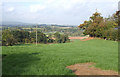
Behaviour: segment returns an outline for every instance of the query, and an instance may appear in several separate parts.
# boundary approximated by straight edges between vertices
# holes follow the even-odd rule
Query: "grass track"
[[[4,54],[8,55],[5,57],[3,57],[3,74],[6,75],[74,75],[72,71],[66,68],[66,66],[67,66],[79,63],[94,62],[96,63],[96,67],[106,70],[112,70],[117,71],[118,69],[118,43],[113,41],[99,40],[95,39],[97,40],[93,40],[85,41],[75,40],[74,42],[62,44],[50,44],[44,45],[46,44],[40,44],[37,46],[34,44],[17,45],[15,46],[2,47],[3,51],[3,55]],[[39,54],[34,54],[37,53]]]

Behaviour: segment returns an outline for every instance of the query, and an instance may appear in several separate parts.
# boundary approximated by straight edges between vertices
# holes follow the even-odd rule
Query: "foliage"
[[[3,32],[2,30],[2,45],[6,45],[6,46],[10,45],[10,46],[14,45],[17,41],[18,40],[14,39],[14,37],[12,33],[8,30],[4,30]]]
[[[31,38],[29,37],[30,33],[29,32],[21,30],[22,31],[18,30],[12,30],[11,32],[16,40],[19,42],[23,42],[27,43],[27,39],[28,40]]]
[[[118,38],[118,30],[116,30],[118,27],[118,19],[117,15],[113,14],[114,15],[107,17],[109,18],[103,18],[100,13],[96,12],[91,16],[89,21],[85,21],[84,23],[79,25],[78,27],[84,30],[84,32],[82,32],[86,35],[89,35],[91,37],[97,37],[107,39],[116,41],[117,40],[118,40],[117,36]]]
[[[11,30],[13,31],[7,30],[3,30],[2,35],[2,44],[5,45],[12,45],[20,43],[35,43],[36,41],[36,32],[33,32],[31,33],[27,31],[19,30]],[[38,32],[38,43],[47,43],[47,39],[46,35],[41,32]]]
[[[3,30],[2,34],[3,40],[2,41],[2,45],[7,45],[7,46],[16,44],[25,43],[35,43],[36,41],[36,32],[34,31],[35,32],[30,32],[22,30]],[[52,35],[47,36],[43,33],[39,31],[37,33],[37,42],[40,43],[53,43],[54,41],[54,39],[52,39]],[[66,35],[60,35],[59,33],[57,34],[56,32],[55,37],[56,35],[56,41],[54,42],[59,43],[64,43],[69,41],[68,36]]]
[[[37,38],[38,36],[37,40],[38,38],[38,43],[47,43],[47,39],[46,35],[41,32],[37,32]]]
[[[55,42],[58,43],[65,43],[70,41],[69,37],[66,35],[62,34],[62,35],[58,33],[60,32],[56,32],[54,35],[55,38]]]
[[[103,32],[104,39],[108,40],[112,40],[117,41],[119,40],[118,35],[118,30],[112,29],[110,29]]]
[[[56,26],[58,25],[52,26],[42,26],[38,25],[38,31],[40,31],[45,34],[48,34],[48,36],[51,32],[52,36],[55,32],[57,32],[70,36],[82,36],[80,35],[84,32],[75,26]],[[18,25],[10,27],[9,26],[4,26],[2,27],[3,31],[4,29],[8,29],[8,27],[9,27],[10,30],[22,30],[30,32],[34,32],[36,29],[34,25],[34,24],[30,26],[29,25],[27,26],[20,26]]]

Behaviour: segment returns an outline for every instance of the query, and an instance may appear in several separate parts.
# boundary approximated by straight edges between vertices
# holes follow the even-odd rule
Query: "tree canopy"
[[[113,40],[118,40],[118,38],[116,37],[118,34],[118,29],[117,31],[118,25],[118,16],[114,14],[113,15],[108,17],[109,18],[103,18],[101,15],[101,13],[95,12],[95,14],[94,12],[92,16],[91,16],[89,21],[84,21],[84,23],[79,25],[78,28],[79,26],[79,28],[84,30],[84,34],[87,35],[89,35],[91,37],[96,37],[105,38]],[[111,33],[110,31],[111,29]]]

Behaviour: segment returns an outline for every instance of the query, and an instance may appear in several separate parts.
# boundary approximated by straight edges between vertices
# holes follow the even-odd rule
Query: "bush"
[[[54,34],[55,40],[55,42],[58,43],[65,43],[70,41],[69,37],[67,36],[69,35],[59,34],[59,32],[57,32]]]
[[[110,30],[103,31],[103,38],[109,40],[117,41],[119,39],[118,36],[118,30],[112,29],[108,29]]]

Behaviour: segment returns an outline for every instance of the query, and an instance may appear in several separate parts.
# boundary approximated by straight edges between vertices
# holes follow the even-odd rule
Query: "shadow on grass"
[[[36,56],[37,55],[41,56],[41,53],[20,53],[18,54],[10,54],[4,57],[3,62],[3,66],[2,70],[3,68],[2,73],[3,73],[2,77],[78,77],[74,75],[70,75],[72,76],[69,75],[29,75],[25,73],[28,71],[33,69],[30,69],[31,66],[36,64],[37,62],[41,60],[41,58]]]
[[[3,75],[22,75],[26,73],[26,71],[29,71],[29,67],[33,64],[35,64],[36,61],[40,60],[40,57],[35,56],[36,54],[21,53],[17,54],[10,54],[3,58],[2,63],[3,64],[2,67],[2,71]]]

